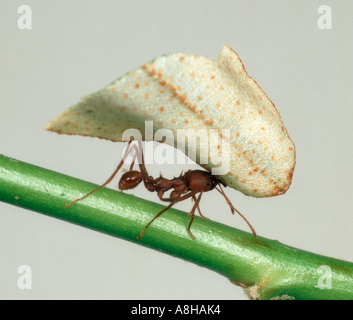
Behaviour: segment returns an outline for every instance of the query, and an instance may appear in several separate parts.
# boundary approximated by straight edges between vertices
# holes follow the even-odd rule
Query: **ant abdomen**
[[[122,176],[119,182],[119,186],[118,186],[121,191],[132,189],[133,189],[139,185],[141,183],[142,179],[142,174],[140,171],[136,171],[132,170],[132,171],[125,172]]]

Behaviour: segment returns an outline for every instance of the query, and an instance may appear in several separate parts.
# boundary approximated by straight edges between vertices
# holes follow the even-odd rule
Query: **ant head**
[[[203,192],[209,191],[215,188],[219,183],[224,183],[207,171],[198,170],[194,170],[192,171],[188,171],[185,175],[185,179],[187,182],[190,190],[196,191]]]

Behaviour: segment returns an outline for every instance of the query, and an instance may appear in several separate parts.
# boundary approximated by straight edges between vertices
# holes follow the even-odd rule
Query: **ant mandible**
[[[175,204],[191,197],[194,203],[190,213],[190,221],[187,230],[192,238],[197,239],[190,230],[194,217],[196,209],[201,217],[206,218],[201,212],[199,205],[203,193],[215,189],[221,193],[225,199],[231,210],[232,214],[236,212],[243,218],[250,228],[255,238],[257,237],[255,230],[245,217],[234,207],[224,192],[221,185],[226,186],[223,182],[207,171],[199,170],[190,170],[179,176],[172,179],[167,179],[161,176],[155,179],[149,175],[145,166],[142,146],[141,141],[137,141],[137,146],[130,141],[122,159],[116,169],[106,182],[84,196],[73,201],[66,205],[66,208],[79,201],[82,200],[110,183],[123,165],[128,155],[135,151],[129,171],[125,172],[120,179],[119,184],[119,188],[121,191],[133,189],[139,185],[143,181],[146,189],[152,192],[156,192],[160,200],[171,203],[158,213],[143,229],[137,239],[140,240],[148,227],[156,219]],[[137,156],[140,171],[133,170],[135,162]],[[168,197],[164,197],[164,193],[172,189]]]

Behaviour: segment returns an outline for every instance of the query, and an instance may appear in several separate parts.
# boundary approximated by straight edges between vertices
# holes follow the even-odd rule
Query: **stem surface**
[[[244,287],[249,297],[253,299],[324,299],[328,300],[353,299],[353,264],[348,262],[319,255],[287,246],[279,242],[260,237],[255,239],[252,234],[206,219],[196,217],[192,225],[192,233],[197,237],[194,241],[186,230],[190,219],[185,212],[174,209],[170,209],[155,221],[147,230],[141,240],[136,240],[144,226],[165,206],[109,189],[103,188],[90,196],[66,209],[65,205],[74,199],[78,198],[94,189],[96,185],[10,158],[0,155],[0,200],[21,207],[35,211],[152,248],[186,260],[220,273],[235,283]]]

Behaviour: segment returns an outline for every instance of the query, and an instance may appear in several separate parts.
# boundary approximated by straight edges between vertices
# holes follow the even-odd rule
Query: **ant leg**
[[[143,150],[142,144],[140,140],[137,141],[138,146],[136,149],[136,155],[138,159],[138,162],[140,170],[142,175],[142,179],[147,190],[148,190],[155,193],[156,189],[153,183],[155,179],[149,175],[145,166]]]
[[[245,217],[234,207],[224,192],[221,186],[219,184],[216,188],[224,197],[228,205],[230,206],[232,214],[234,214],[234,212],[237,212],[243,219],[248,225],[250,228],[253,234],[254,238],[258,237],[257,236],[255,229],[253,227]],[[218,188],[219,186],[219,190]]]
[[[142,237],[147,228],[151,225],[152,222],[156,219],[163,213],[173,206],[176,202],[171,202],[171,203],[157,214],[143,229],[140,234],[138,238],[136,239],[141,240]]]
[[[132,162],[130,166],[129,171],[132,171],[135,163],[135,161],[137,157],[137,152],[138,152],[137,148],[134,149],[136,149],[134,154]]]
[[[100,189],[104,187],[112,181],[124,163],[128,154],[132,151],[131,150],[136,148],[136,146],[130,145],[132,141],[131,140],[128,144],[128,146],[123,156],[123,158],[118,165],[116,169],[110,177],[101,185],[92,191],[82,197],[70,202],[70,203],[64,206],[67,208],[68,208],[73,204],[84,199]]]
[[[148,175],[149,177],[147,170],[145,166],[144,158],[143,149],[141,141],[138,141],[138,149],[139,153],[137,154],[138,158],[139,168],[140,166],[140,171],[142,172],[143,180],[146,181],[148,180]]]
[[[196,191],[192,191],[187,194],[177,199],[172,202],[166,207],[157,214],[144,228],[137,239],[140,241],[147,228],[151,225],[153,221],[159,217],[159,216],[170,208],[176,203],[180,201],[182,201],[189,198],[190,197],[194,196],[197,192]]]
[[[199,204],[197,206],[198,212],[201,217],[209,220],[209,218],[203,215],[201,212]],[[194,195],[192,198],[193,201],[196,201],[196,197]]]
[[[191,216],[189,224],[187,230],[191,237],[195,240],[196,238],[192,233],[190,229],[192,222],[193,222],[196,208],[198,208],[200,200],[201,200],[202,192],[200,192],[200,194],[198,198],[197,198],[193,207],[190,213],[189,213]],[[195,199],[195,195],[194,194],[193,199]]]

